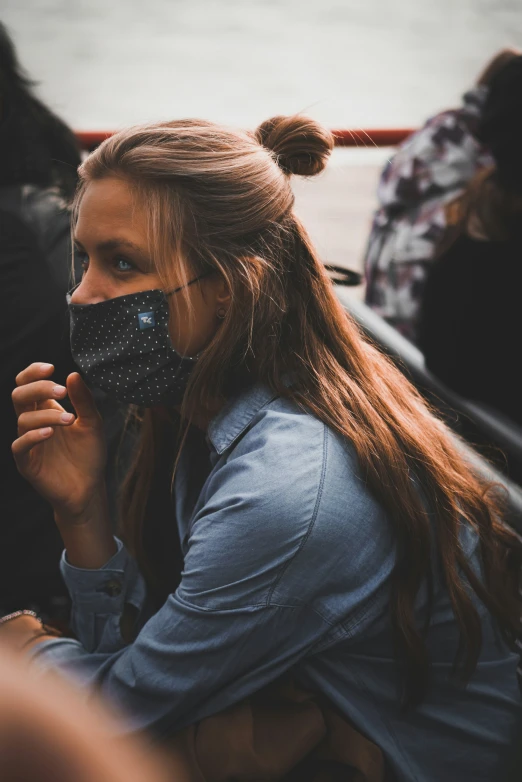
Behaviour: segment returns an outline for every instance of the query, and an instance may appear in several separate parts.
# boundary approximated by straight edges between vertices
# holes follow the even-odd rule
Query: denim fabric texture
[[[73,624],[79,641],[55,640],[41,644],[32,655],[41,665],[60,668],[87,686],[95,686],[126,714],[125,730],[149,729],[161,736],[228,707],[291,669],[300,684],[323,692],[366,736],[380,746],[399,780],[474,780],[496,780],[521,712],[514,654],[504,646],[483,607],[483,648],[477,671],[466,688],[450,678],[458,639],[456,625],[444,585],[435,573],[435,607],[427,640],[433,664],[433,683],[427,698],[416,710],[403,714],[399,707],[400,679],[394,656],[390,616],[390,579],[396,557],[390,517],[366,489],[352,446],[317,419],[259,385],[228,404],[209,427],[210,469],[198,497],[184,491],[193,465],[182,456],[174,485],[176,518],[185,558],[181,585],[154,616],[147,615],[144,581],[121,541],[113,558],[98,571],[81,570],[62,560],[62,570],[73,600]],[[125,646],[118,625],[126,601],[141,611],[141,630],[134,643]],[[461,540],[470,559],[480,568],[474,532],[464,527]],[[419,617],[423,610],[423,594],[418,601]]]

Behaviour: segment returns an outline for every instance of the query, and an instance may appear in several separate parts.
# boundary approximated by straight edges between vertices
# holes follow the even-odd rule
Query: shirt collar
[[[252,386],[227,402],[225,406],[211,422],[208,428],[207,435],[209,440],[217,453],[221,454],[229,448],[234,442],[246,429],[260,410],[279,395],[267,386],[262,384]]]

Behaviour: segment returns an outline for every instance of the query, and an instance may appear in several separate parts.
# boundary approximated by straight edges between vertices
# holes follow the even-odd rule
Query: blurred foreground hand
[[[193,782],[176,759],[164,759],[143,740],[135,738],[114,738],[116,732],[114,719],[98,704],[86,703],[82,697],[55,675],[45,674],[20,663],[3,649],[0,654],[0,782],[98,782]]]

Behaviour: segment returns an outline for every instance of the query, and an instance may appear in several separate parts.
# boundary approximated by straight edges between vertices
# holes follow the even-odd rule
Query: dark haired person
[[[474,87],[465,93],[461,107],[441,112],[432,117],[402,144],[384,168],[378,187],[378,209],[374,217],[365,257],[366,303],[411,341],[418,342],[419,314],[426,276],[446,227],[445,206],[459,195],[476,173],[493,163],[489,152],[475,134],[491,81],[518,52],[512,49],[502,49],[486,66]]]
[[[2,487],[0,493],[0,612],[10,610],[20,603],[37,604],[42,611],[56,613],[66,594],[59,572],[60,540],[56,533],[51,506],[19,476],[12,462],[11,442],[16,433],[16,418],[10,408],[13,375],[44,352],[56,367],[57,376],[64,379],[72,369],[68,338],[67,315],[64,299],[70,280],[70,217],[66,205],[74,193],[80,156],[72,131],[34,96],[31,83],[18,63],[14,46],[4,26],[0,23],[0,309],[3,326],[0,347],[0,469]]]
[[[448,206],[448,221],[451,225],[442,248],[429,274],[425,288],[421,319],[420,344],[425,354],[427,366],[450,387],[467,397],[487,404],[522,426],[522,373],[520,369],[520,345],[522,330],[522,151],[520,145],[522,134],[522,55],[511,61],[492,81],[477,135],[491,151],[495,164],[475,177],[461,198]]]
[[[122,542],[112,536],[104,476],[105,453],[101,422],[88,387],[78,372],[57,384],[50,364],[34,363],[17,375],[13,398],[20,430],[12,448],[19,470],[52,505],[66,550],[61,568],[72,595],[75,639],[46,639],[38,619],[25,613],[0,619],[0,639],[43,665],[63,669],[116,703],[129,730],[148,729],[160,737],[226,709],[291,670],[299,684],[322,694],[368,739],[380,748],[398,780],[501,780],[521,710],[513,645],[519,630],[520,542],[503,525],[495,487],[484,484],[464,461],[444,425],[435,418],[402,374],[364,338],[343,310],[308,235],[295,214],[290,174],[311,176],[323,170],[333,145],[331,133],[305,117],[276,117],[251,134],[195,119],[133,128],[108,139],[82,164],[74,214],[76,249],[85,271],[70,300],[72,351],[86,382],[137,408],[142,431],[122,500]],[[172,496],[169,513],[161,519],[153,505],[165,492]],[[68,396],[77,414],[68,416],[61,402]]]

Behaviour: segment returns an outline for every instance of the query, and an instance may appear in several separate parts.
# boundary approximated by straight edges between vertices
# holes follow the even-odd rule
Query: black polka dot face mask
[[[169,310],[167,296],[162,290],[149,290],[86,305],[72,304],[68,295],[70,319],[71,347],[73,358],[88,385],[101,389],[122,402],[148,407],[159,403],[174,405],[181,403],[190,374],[198,358],[181,356],[172,346],[168,330]]]

